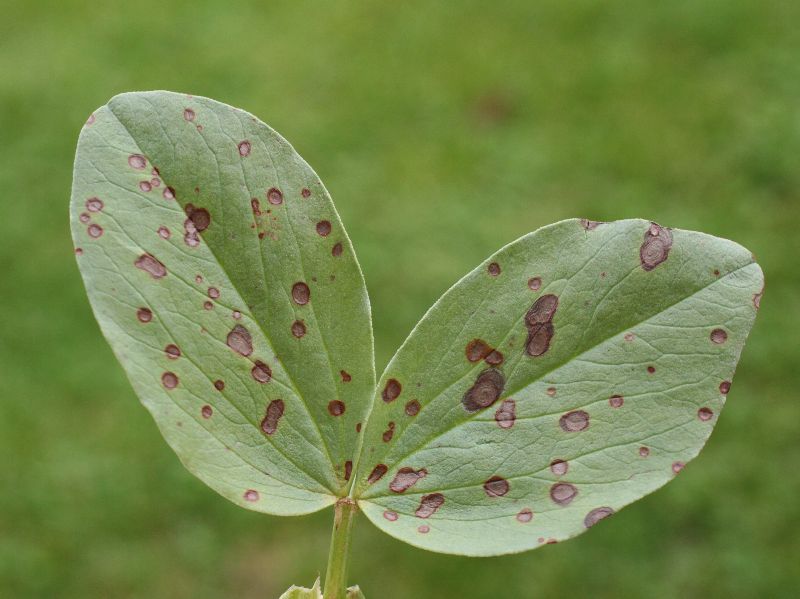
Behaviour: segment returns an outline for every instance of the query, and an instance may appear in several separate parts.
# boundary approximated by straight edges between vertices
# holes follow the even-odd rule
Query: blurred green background
[[[796,597],[800,583],[800,323],[800,236],[800,3],[787,0],[675,0],[664,2],[571,0],[464,2],[217,2],[161,0],[114,2],[5,0],[0,21],[0,464],[0,597],[136,597],[272,599],[292,583],[310,584],[325,565],[331,510],[304,518],[274,518],[241,510],[215,494],[183,469],[137,401],[92,318],[73,257],[66,214],[78,130],[92,110],[123,90],[164,89],[206,95],[255,113],[287,137],[327,182],[356,247],[371,292],[379,369],[429,306],[444,290],[496,248],[547,223],[573,216],[607,220],[637,216],[734,239],[755,251],[767,276],[767,291],[723,416],[704,453],[672,485],[628,508],[591,534],[526,554],[481,560],[436,555],[415,549],[381,534],[362,518],[357,525],[351,576],[372,599],[587,597]]]

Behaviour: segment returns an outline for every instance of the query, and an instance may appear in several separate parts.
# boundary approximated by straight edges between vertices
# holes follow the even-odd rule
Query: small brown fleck
[[[397,520],[399,515],[395,512],[390,510],[387,510],[383,512],[383,517],[387,520],[393,522]]]
[[[753,304],[756,310],[760,309],[760,302],[763,295],[763,288],[761,291],[753,295]]]
[[[145,192],[146,193],[151,191],[152,189],[152,185],[150,181],[140,181],[138,185],[141,191]]]
[[[648,457],[650,453],[650,449],[649,448],[645,446],[641,446],[638,451],[639,455],[643,458],[647,458]]]
[[[102,236],[103,232],[103,228],[99,225],[95,223],[93,223],[88,226],[87,231],[89,236],[96,239]]]
[[[496,350],[492,350],[484,359],[486,363],[492,366],[498,366],[502,364],[504,360],[504,356],[500,351]]]
[[[489,274],[492,276],[496,277],[500,275],[501,273],[501,269],[500,265],[496,262],[493,262],[488,265],[487,269]]]
[[[445,501],[445,497],[440,493],[434,493],[422,496],[420,505],[415,512],[415,515],[420,518],[428,518],[434,514],[443,504]]]
[[[390,442],[393,437],[395,428],[395,422],[389,422],[387,428],[382,435],[383,442],[387,443]]]
[[[209,287],[207,291],[208,296],[212,299],[218,299],[220,296],[220,292],[218,288],[214,287]]]
[[[303,321],[297,320],[292,323],[291,328],[292,335],[298,339],[303,337],[306,333],[306,327]]]
[[[702,421],[709,421],[713,416],[713,412],[710,408],[706,407],[702,407],[697,411],[698,418]]]
[[[419,525],[417,529],[419,533],[424,534],[426,534],[430,532],[430,527],[427,525]]]
[[[152,278],[157,279],[163,278],[167,274],[167,270],[163,264],[150,254],[146,253],[140,256],[134,263],[136,267],[148,273]]]
[[[159,187],[161,184],[161,180],[157,177],[155,177],[150,180],[151,187]]]
[[[279,205],[283,203],[283,196],[282,192],[278,189],[273,187],[267,191],[267,199],[269,203],[275,205]]]
[[[526,314],[525,321],[528,332],[528,337],[526,343],[526,353],[533,357],[538,357],[547,352],[555,332],[552,321],[558,307],[558,297],[553,294],[546,294],[537,299]]]
[[[427,470],[423,468],[418,470],[408,467],[401,467],[398,471],[394,478],[389,485],[390,490],[395,493],[403,493],[416,484],[421,479],[428,475]]]
[[[137,308],[137,317],[140,322],[144,323],[148,323],[152,320],[153,316],[152,312],[149,308],[143,307]]]
[[[580,220],[581,225],[584,229],[588,231],[596,229],[602,222],[585,219]]]
[[[333,247],[331,251],[331,252],[334,257],[338,257],[342,254],[343,248],[343,247],[341,242],[337,242]]]
[[[586,411],[580,410],[571,411],[561,416],[559,424],[562,429],[567,432],[577,432],[585,430],[589,427],[590,416]]]
[[[238,151],[241,157],[246,157],[250,154],[251,150],[251,143],[245,139],[238,144]]]
[[[533,517],[533,513],[531,509],[527,508],[522,508],[524,509],[520,510],[516,516],[516,520],[521,523],[527,523],[531,521]]]
[[[404,410],[406,415],[412,417],[416,416],[419,412],[421,408],[420,403],[415,399],[406,403]]]
[[[647,372],[651,374],[655,373],[656,369],[654,366],[651,365],[647,367]]]
[[[509,482],[505,479],[499,476],[493,476],[483,483],[483,487],[487,496],[492,497],[500,497],[506,495],[510,488]]]
[[[83,249],[80,247],[76,247],[74,251],[77,256],[81,256],[83,253]]]
[[[103,201],[96,197],[92,197],[87,199],[85,203],[86,209],[90,212],[101,212],[104,206]]]
[[[587,528],[594,526],[597,522],[610,516],[615,513],[613,509],[609,507],[600,507],[592,510],[587,514],[584,520],[584,526]]]
[[[673,238],[670,229],[662,227],[655,223],[651,223],[644,235],[644,240],[639,251],[641,267],[646,271],[651,271],[666,260],[673,243]]]
[[[351,460],[347,460],[345,463],[344,468],[344,477],[345,481],[349,481],[350,477],[351,477],[353,464]]]
[[[252,338],[248,330],[243,325],[235,325],[232,330],[228,333],[226,340],[226,344],[234,351],[243,356],[248,356],[252,354],[253,350]]]
[[[710,334],[710,339],[713,343],[718,344],[722,344],[726,342],[728,337],[727,333],[722,329],[718,328],[713,330]]]
[[[311,192],[308,188],[304,188],[301,190],[301,194],[303,198],[308,198],[311,196]]]
[[[213,384],[216,390],[221,391],[223,391],[225,387],[225,384],[223,380],[219,379],[216,379]]]
[[[533,277],[528,280],[528,286],[530,290],[534,291],[538,291],[541,287],[542,283],[542,279],[539,277]]]
[[[316,230],[319,235],[325,237],[329,235],[331,231],[332,227],[330,222],[326,220],[321,220],[316,225]]]
[[[182,355],[181,351],[177,345],[173,344],[170,344],[165,347],[165,353],[168,359],[178,359]]]
[[[674,474],[676,474],[682,471],[685,466],[685,463],[678,461],[677,461],[672,464],[672,470]]]
[[[205,301],[203,304],[203,308],[208,311],[212,310],[214,308],[214,304],[210,301]]]
[[[143,170],[146,166],[146,159],[143,155],[139,154],[133,154],[128,157],[128,162],[129,166],[138,170]]]
[[[179,380],[176,374],[172,372],[164,372],[161,378],[162,384],[166,389],[171,390],[178,386]]]
[[[554,397],[556,394],[556,388],[554,387],[548,387],[546,391],[547,395],[551,397]]]
[[[254,380],[258,382],[263,384],[267,383],[271,380],[272,376],[272,372],[270,367],[266,364],[260,360],[256,360],[251,370],[251,374]]]
[[[85,224],[89,222],[91,218],[89,214],[84,212],[79,215],[79,218],[80,222]]]
[[[554,459],[550,465],[550,469],[553,474],[557,476],[563,476],[568,472],[569,466],[568,462],[564,460],[558,459]]]
[[[503,401],[497,410],[494,417],[499,427],[505,429],[509,429],[514,425],[516,417],[515,411],[516,403],[513,399],[508,399]]]
[[[726,395],[730,390],[731,386],[731,382],[729,381],[722,381],[719,386],[719,390],[721,394]]]
[[[633,333],[629,332],[624,335],[624,340],[627,342],[631,342],[635,339],[635,335]]]
[[[328,403],[328,410],[331,415],[335,417],[341,416],[345,412],[346,406],[342,401],[338,400],[333,400]]]
[[[243,496],[246,501],[251,502],[257,502],[259,499],[259,495],[258,491],[250,489],[246,490]]]
[[[622,407],[624,403],[624,399],[622,395],[614,394],[609,399],[609,405],[613,408],[618,408]]]
[[[261,423],[261,430],[268,435],[271,435],[275,433],[277,429],[279,421],[284,413],[285,406],[283,400],[279,399],[271,401],[267,407],[266,414]]]
[[[157,232],[160,237],[164,239],[169,239],[171,235],[170,231],[167,227],[163,226],[162,226],[158,228]]]
[[[232,317],[236,320],[240,320],[242,316],[241,312],[237,310],[234,310],[232,313]]]
[[[465,353],[468,361],[474,363],[478,362],[484,359],[492,352],[492,348],[487,343],[481,339],[476,338],[470,341],[465,348]]]
[[[402,390],[402,386],[399,381],[393,378],[388,379],[382,392],[382,398],[384,402],[389,403],[393,401],[400,395]]]
[[[183,116],[185,120],[190,122],[194,120],[196,115],[194,110],[190,108],[186,108],[183,112]]]
[[[211,406],[209,405],[204,405],[201,409],[201,413],[203,418],[208,419],[213,415],[213,410]]]
[[[362,428],[362,424],[361,422],[357,422],[355,427],[356,433],[360,433]]]
[[[203,278],[202,275],[198,274],[195,277],[195,282],[199,284],[203,282]]]
[[[373,469],[367,479],[369,484],[373,484],[379,480],[385,475],[389,468],[384,464],[377,464]]]
[[[462,399],[462,404],[467,412],[473,413],[481,409],[487,408],[496,402],[499,398],[505,386],[505,379],[502,373],[498,370],[493,368],[489,368],[480,373],[477,377],[475,382],[465,394]]]
[[[552,485],[550,491],[550,496],[553,502],[562,506],[570,504],[579,492],[574,485],[567,483],[557,483]]]
[[[294,302],[299,305],[306,305],[310,300],[310,290],[307,284],[303,282],[296,282],[293,286],[291,292],[292,297]]]
[[[343,383],[348,383],[352,380],[352,376],[346,371],[344,370],[340,370],[340,375]]]

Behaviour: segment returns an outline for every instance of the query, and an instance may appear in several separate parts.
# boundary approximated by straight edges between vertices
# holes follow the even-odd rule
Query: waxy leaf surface
[[[315,173],[282,137],[250,114],[212,100],[165,92],[121,94],[93,113],[81,133],[76,156],[71,208],[72,229],[78,262],[97,320],[140,398],[185,466],[222,495],[247,508],[277,514],[308,513],[330,504],[346,491],[357,442],[354,425],[363,419],[375,385],[369,303],[363,279],[350,242],[328,194]]]
[[[763,287],[762,273],[750,252],[733,242],[690,231],[671,230],[640,219],[602,223],[572,220],[545,227],[508,245],[462,279],[431,308],[397,353],[379,382],[358,465],[354,493],[367,517],[385,532],[414,545],[450,554],[489,555],[520,551],[573,537],[674,478],[705,444],[724,404],[736,365],[757,311]]]

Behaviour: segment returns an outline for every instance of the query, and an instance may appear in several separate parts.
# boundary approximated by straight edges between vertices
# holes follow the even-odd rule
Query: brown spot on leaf
[[[631,342],[635,339],[635,335],[633,333],[629,332],[624,335],[624,340],[627,342]]]
[[[301,194],[303,198],[308,198],[311,196],[311,192],[308,188],[304,188],[301,190]]]
[[[226,344],[233,350],[243,356],[248,356],[252,354],[253,350],[252,338],[248,330],[243,325],[235,325],[232,330],[228,333],[226,340]]]
[[[328,410],[331,415],[335,417],[341,416],[345,412],[346,406],[342,401],[338,400],[334,400],[329,402],[328,406]]]
[[[613,509],[609,507],[600,507],[592,510],[588,513],[584,519],[584,526],[587,528],[594,526],[597,522],[614,514],[615,513]]]
[[[721,394],[726,395],[730,390],[731,386],[731,382],[729,381],[722,381],[719,386],[719,390]]]
[[[713,343],[718,344],[722,344],[726,342],[728,337],[727,333],[722,329],[718,328],[713,330],[710,334],[710,338]]]
[[[393,401],[400,395],[402,390],[402,386],[399,381],[393,378],[388,379],[382,392],[382,398],[384,402],[388,403]]]
[[[250,155],[251,149],[251,143],[245,139],[238,144],[238,151],[241,157],[246,157]]]
[[[538,291],[541,287],[542,283],[542,279],[539,277],[533,277],[528,280],[528,287],[533,291]]]
[[[516,417],[515,411],[516,403],[513,399],[508,399],[503,401],[497,410],[494,417],[499,427],[505,429],[511,428],[514,424]]]
[[[404,410],[406,415],[412,417],[416,416],[419,412],[421,408],[420,403],[415,399],[406,403]]]
[[[393,522],[397,520],[399,515],[395,512],[390,510],[387,510],[383,512],[383,517],[387,520]]]
[[[685,463],[678,461],[677,461],[672,464],[672,470],[674,474],[676,474],[682,471],[685,466]]]
[[[387,430],[383,431],[382,438],[385,443],[390,442],[393,436],[395,428],[395,422],[389,422],[387,426]]]
[[[210,226],[211,220],[211,215],[207,209],[196,207],[190,203],[185,206],[185,213],[194,226],[197,232],[203,232]]]
[[[415,515],[420,518],[428,518],[434,514],[445,502],[445,497],[440,493],[432,493],[421,497],[420,505],[415,512]]]
[[[493,262],[488,265],[487,270],[490,275],[495,277],[500,275],[501,273],[501,268],[500,266],[497,262]]]
[[[306,327],[303,321],[297,320],[292,323],[291,328],[292,335],[298,339],[303,337],[306,333]]]
[[[178,386],[179,380],[176,374],[168,371],[163,373],[161,378],[162,384],[166,389],[171,390]]]
[[[153,315],[152,311],[148,308],[144,307],[137,308],[137,317],[140,322],[145,323],[149,323],[152,319]]]
[[[346,371],[344,370],[340,370],[340,375],[343,383],[348,383],[352,380],[352,376]]]
[[[85,125],[91,125],[95,122],[96,118],[94,114],[90,114],[86,121]]]
[[[212,299],[218,299],[220,296],[220,292],[218,288],[214,287],[209,287],[207,291],[208,296]]]
[[[671,231],[655,223],[652,223],[644,235],[644,240],[640,248],[640,262],[644,271],[651,271],[660,264],[667,260],[669,252],[672,246],[673,240]]]
[[[496,402],[499,398],[503,390],[505,383],[505,379],[502,373],[498,369],[490,368],[480,373],[472,386],[465,394],[462,399],[462,404],[467,412],[473,413],[481,409],[487,408]]]
[[[77,256],[81,256],[83,253],[83,249],[80,247],[76,247],[74,251]]]
[[[203,418],[208,419],[213,415],[213,410],[211,406],[209,405],[204,405],[201,409],[201,413]]]
[[[332,227],[330,222],[326,220],[321,220],[316,225],[316,230],[319,235],[324,237],[329,235],[331,231]]]
[[[104,206],[103,201],[96,197],[92,197],[87,199],[85,203],[86,209],[90,212],[100,212]]]
[[[373,484],[379,480],[385,475],[389,468],[384,464],[377,464],[373,469],[367,479],[369,484]]]
[[[492,366],[498,366],[502,364],[504,360],[504,356],[499,350],[493,350],[486,356],[485,361],[486,363]]]
[[[225,384],[223,380],[219,379],[216,379],[213,384],[216,390],[221,391],[223,391],[225,387]]]
[[[706,407],[702,407],[697,411],[698,418],[702,421],[709,421],[713,416],[713,412],[710,408]]]
[[[753,295],[753,305],[757,311],[760,307],[760,302],[763,295],[763,288],[761,291]]]
[[[251,374],[254,380],[258,382],[263,384],[267,383],[271,380],[272,376],[272,372],[270,367],[266,364],[260,360],[256,360],[251,370]]]
[[[258,217],[262,215],[262,212],[260,206],[260,202],[258,198],[251,198],[251,208],[252,212],[255,217]]]
[[[168,273],[165,267],[162,263],[149,253],[144,253],[133,263],[136,267],[148,273],[152,278],[157,279],[163,278]]]
[[[138,185],[141,191],[146,193],[151,191],[152,189],[152,185],[150,181],[140,181]]]
[[[157,232],[160,237],[164,239],[169,239],[171,235],[170,231],[167,227],[163,226],[162,226],[158,228]]]
[[[177,345],[173,344],[170,344],[165,347],[165,353],[168,359],[178,359],[182,355],[181,351]]]
[[[208,311],[212,310],[214,307],[213,303],[210,301],[205,301],[203,304],[203,308]]]
[[[259,499],[259,495],[258,491],[250,489],[246,490],[243,496],[246,501],[251,502],[257,502]]]
[[[564,460],[558,459],[554,459],[550,465],[550,469],[553,474],[557,476],[563,476],[568,472],[569,466],[568,462]]]
[[[292,297],[294,302],[299,305],[305,305],[309,302],[310,298],[310,290],[307,284],[303,282],[296,282],[293,286],[291,292]]]
[[[609,405],[613,408],[621,408],[624,403],[624,399],[622,395],[614,394],[609,399]]]
[[[419,533],[424,534],[426,534],[430,532],[430,527],[427,525],[419,525],[417,529]]]
[[[242,316],[241,312],[237,310],[234,310],[232,313],[232,317],[236,320],[240,320]]]
[[[650,374],[654,374],[656,370],[657,369],[653,366],[651,365],[647,367],[647,372]]]
[[[88,226],[87,231],[88,235],[93,238],[98,238],[102,236],[103,232],[103,228],[99,225],[95,223],[93,223]]]
[[[345,463],[344,468],[344,477],[345,481],[349,481],[350,477],[351,477],[353,464],[351,460],[347,460]]]
[[[590,416],[586,411],[580,410],[571,411],[561,416],[559,423],[560,427],[567,432],[577,432],[585,430],[589,427]]]
[[[277,429],[279,421],[284,413],[285,406],[283,400],[279,399],[271,401],[267,407],[266,414],[261,423],[261,430],[268,435],[271,435],[275,433]]]
[[[649,448],[645,446],[641,446],[638,451],[639,455],[643,458],[647,458],[648,457],[650,453],[650,449]]]
[[[389,485],[390,490],[395,493],[402,493],[404,492],[413,486],[421,479],[428,475],[427,470],[423,468],[418,470],[408,467],[401,467],[398,471],[394,478]]]
[[[555,332],[552,320],[558,307],[558,297],[552,294],[546,294],[537,299],[526,314],[525,321],[528,332],[528,337],[526,343],[526,353],[533,357],[542,356],[548,349]]]
[[[84,212],[79,215],[79,219],[81,223],[85,223],[84,224],[89,222],[91,218],[89,214]]]
[[[581,225],[584,229],[588,231],[596,229],[602,222],[585,219],[580,220]]]
[[[190,122],[194,120],[196,115],[194,110],[190,108],[186,108],[183,112],[183,116],[185,120]]]
[[[516,516],[516,520],[521,523],[527,523],[531,521],[533,517],[533,513],[531,509],[527,508],[522,508],[524,509],[520,510]]]
[[[509,482],[505,479],[499,476],[493,476],[483,483],[483,487],[487,496],[492,497],[500,497],[506,495],[510,488]]]
[[[337,242],[333,247],[331,251],[331,252],[334,257],[338,257],[342,254],[343,248],[343,247],[341,242]]]
[[[283,196],[282,192],[278,189],[273,187],[268,190],[267,195],[267,199],[269,203],[275,205],[279,205],[283,203]]]
[[[550,487],[550,496],[553,502],[562,506],[570,504],[579,492],[574,485],[567,483],[556,483]]]
[[[491,353],[492,349],[486,342],[477,338],[470,341],[465,348],[465,353],[468,361],[473,363],[481,361]]]
[[[551,397],[553,397],[555,396],[557,391],[555,387],[548,387],[546,391],[547,395]]]
[[[128,162],[129,166],[138,170],[143,170],[146,166],[146,159],[143,155],[139,154],[133,154],[128,157]]]
[[[356,423],[355,429],[357,433],[360,433],[362,428],[362,424],[363,423],[360,422]]]

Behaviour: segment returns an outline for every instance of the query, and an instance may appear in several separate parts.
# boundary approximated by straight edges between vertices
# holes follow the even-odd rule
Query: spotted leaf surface
[[[419,547],[451,554],[492,555],[525,550],[576,536],[674,478],[705,444],[726,400],[737,361],[754,320],[763,288],[762,273],[750,252],[735,243],[696,232],[668,229],[640,219],[605,223],[571,220],[545,227],[505,247],[453,286],[428,312],[393,358],[379,383],[358,464],[354,491],[364,512],[381,530]]]
[[[248,113],[208,99],[163,92],[118,95],[91,116],[79,136],[71,205],[72,230],[78,262],[96,318],[142,402],[151,412],[166,439],[190,471],[227,498],[250,509],[279,514],[308,513],[330,504],[348,488],[357,439],[354,426],[363,419],[375,385],[369,301],[353,249],[327,191],[313,171],[281,136]]]

